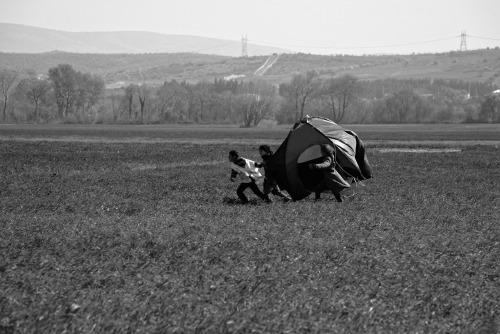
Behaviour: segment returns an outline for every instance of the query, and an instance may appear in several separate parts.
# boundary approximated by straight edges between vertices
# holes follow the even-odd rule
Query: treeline
[[[33,72],[20,73],[6,69],[0,70],[0,96],[2,100],[2,113],[0,121],[4,123],[45,123],[49,122],[84,123],[226,123],[254,126],[264,119],[290,124],[307,115],[323,116],[340,123],[421,123],[444,122],[500,122],[500,96],[491,92],[498,88],[488,83],[438,79],[389,79],[370,81],[363,81],[351,75],[324,79],[316,70],[294,75],[290,81],[277,85],[270,84],[263,80],[247,81],[216,79],[212,82],[187,83],[171,80],[158,87],[141,84],[129,84],[118,89],[106,89],[103,79],[97,75],[76,71],[70,64],[62,64],[49,70],[46,75],[38,75]]]

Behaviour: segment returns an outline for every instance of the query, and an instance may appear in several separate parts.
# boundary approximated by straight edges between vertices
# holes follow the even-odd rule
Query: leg
[[[289,196],[282,192],[278,185],[275,182],[274,188],[272,188],[271,193],[274,195],[281,197],[286,201],[292,200],[291,199]]]
[[[270,182],[268,178],[265,178],[263,184],[263,193],[265,197],[265,201],[269,203],[272,202],[269,196],[269,194],[271,191]]]
[[[250,185],[250,183],[241,183],[237,189],[237,194],[240,199],[244,205],[245,204],[248,203],[248,199],[245,195],[244,192]]]
[[[269,197],[262,193],[262,192],[257,185],[255,181],[256,180],[252,180],[252,182],[247,184],[254,193],[256,195],[260,198],[264,200],[265,200]]]
[[[272,182],[267,178],[265,178],[263,184],[263,191],[264,195],[267,195],[272,192]]]
[[[315,190],[315,200],[319,200],[321,196],[321,191],[322,193],[325,189],[326,191],[326,182],[327,181],[323,180],[318,185]]]
[[[343,202],[343,201],[342,197],[340,193],[335,193],[335,192],[333,193],[338,203],[339,202]]]

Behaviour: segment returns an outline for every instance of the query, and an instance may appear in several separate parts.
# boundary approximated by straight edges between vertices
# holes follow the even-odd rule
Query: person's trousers
[[[241,183],[237,189],[237,194],[240,199],[243,203],[247,203],[249,199],[245,196],[244,191],[248,188],[250,188],[253,192],[257,196],[262,199],[266,199],[266,197],[259,188],[256,183],[253,179],[252,182],[245,183]]]
[[[282,192],[275,180],[270,179],[266,178],[264,180],[264,189],[263,193],[267,198],[270,193],[272,194],[283,198],[287,200],[288,200],[292,199],[289,196]]]
[[[320,182],[315,190],[315,198],[316,200],[320,199],[322,191],[331,190],[335,197],[338,202],[342,202],[342,198],[338,189],[329,189],[325,180],[322,180],[324,181]]]

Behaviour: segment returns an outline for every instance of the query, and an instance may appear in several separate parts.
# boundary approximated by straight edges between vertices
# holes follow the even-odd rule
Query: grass
[[[500,331],[500,226],[500,152],[497,145],[454,145],[462,151],[426,153],[381,150],[376,143],[369,144],[367,151],[375,176],[347,193],[353,196],[340,205],[327,195],[318,203],[309,198],[299,202],[265,204],[255,200],[246,206],[223,203],[225,197],[236,198],[236,185],[228,181],[227,152],[235,147],[245,157],[257,159],[256,137],[232,146],[226,143],[204,144],[145,141],[22,141],[13,135],[0,145],[0,333],[68,332],[207,333],[229,332],[288,333],[494,333]],[[241,139],[236,130],[225,135]]]
[[[10,139],[17,140],[22,139],[37,140],[88,141],[107,142],[111,141],[146,142],[164,142],[168,141],[181,142],[213,143],[213,141],[232,143],[236,142],[243,143],[262,141],[270,141],[276,145],[280,144],[291,129],[291,125],[280,125],[268,128],[264,127],[242,128],[236,125],[176,125],[172,124],[158,125],[77,125],[47,124],[43,125],[32,124],[0,125],[0,139]],[[407,143],[429,142],[433,145],[446,144],[453,141],[462,144],[469,142],[484,144],[500,144],[500,124],[400,124],[396,125],[386,124],[353,124],[343,126],[357,133],[365,143],[379,145],[388,142],[392,145],[396,144],[403,145]]]
[[[0,62],[3,68],[11,68],[23,73],[28,67],[40,73],[47,73],[49,69],[63,63],[71,64],[76,70],[98,74],[108,83],[124,81],[128,83],[133,82],[151,85],[161,85],[165,81],[175,80],[191,82],[212,81],[216,78],[222,78],[232,74],[243,74],[249,77],[266,61],[267,56],[247,57],[230,57],[211,55],[182,53],[174,54],[156,53],[134,54],[84,54],[63,52],[32,54],[0,53]],[[295,73],[316,70],[325,78],[350,74],[363,80],[419,78],[423,79],[436,78],[477,82],[491,82],[500,86],[499,67],[499,50],[470,50],[468,51],[430,54],[396,55],[333,56],[306,54],[282,54],[277,61],[261,78],[272,84],[288,82]]]

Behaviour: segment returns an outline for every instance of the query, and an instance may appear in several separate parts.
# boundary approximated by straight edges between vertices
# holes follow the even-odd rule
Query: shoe
[[[335,198],[336,198],[337,202],[343,202],[342,196],[339,194],[334,194]]]

